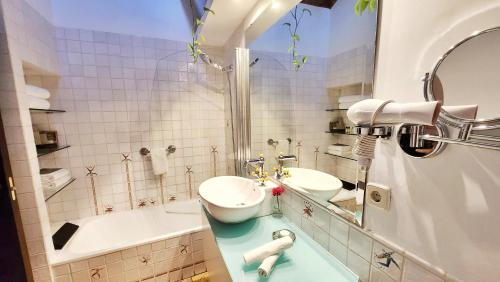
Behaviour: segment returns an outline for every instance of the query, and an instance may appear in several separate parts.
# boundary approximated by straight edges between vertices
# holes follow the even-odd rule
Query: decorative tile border
[[[132,282],[139,281],[190,281],[193,276],[199,275],[207,272],[206,258],[204,250],[208,245],[215,244],[209,230],[198,232],[142,245],[70,263],[51,267],[55,282],[69,281],[74,282],[105,281],[109,282],[120,281]],[[208,254],[210,258],[214,254]]]
[[[284,215],[303,230],[317,242],[330,252],[337,259],[359,276],[361,281],[372,282],[426,281],[460,281],[447,274],[442,270],[433,266],[414,255],[391,243],[371,232],[362,229],[350,222],[318,205],[312,203],[301,195],[289,189],[283,196]],[[305,213],[306,209],[312,211]]]

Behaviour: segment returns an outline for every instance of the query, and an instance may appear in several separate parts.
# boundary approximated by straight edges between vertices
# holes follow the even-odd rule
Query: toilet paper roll
[[[274,268],[275,264],[281,255],[281,253],[277,253],[279,254],[272,255],[264,259],[261,264],[258,268],[258,272],[259,276],[264,278],[268,278],[270,274]]]
[[[270,256],[281,252],[289,248],[293,245],[293,240],[290,236],[286,236],[272,241],[250,251],[246,252],[243,256],[245,264],[251,264],[255,262],[260,261]]]

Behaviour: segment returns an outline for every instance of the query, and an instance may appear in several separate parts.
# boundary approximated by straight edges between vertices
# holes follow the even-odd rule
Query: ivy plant
[[[293,22],[286,22],[282,25],[287,26],[289,31],[291,39],[291,44],[288,50],[288,52],[292,54],[292,62],[295,69],[297,71],[306,64],[308,60],[308,56],[299,56],[297,49],[297,44],[300,40],[300,37],[297,32],[304,14],[309,14],[309,16],[312,16],[312,12],[308,9],[304,7],[300,12],[297,5],[295,7],[290,13],[293,19]]]
[[[199,55],[203,54],[203,50],[202,52],[201,47],[202,44],[205,40],[204,36],[200,34],[198,36],[196,32],[198,28],[199,27],[205,23],[199,18],[195,16],[194,6],[193,4],[193,0],[189,0],[190,2],[190,6],[192,14],[192,41],[188,43],[188,50],[190,54],[193,59],[193,62],[196,63],[198,59]],[[215,15],[215,12],[207,7],[203,7],[204,11]]]
[[[357,0],[356,4],[355,4],[354,8],[356,15],[361,16],[364,11],[368,8],[371,13],[375,12],[377,3],[377,0]]]

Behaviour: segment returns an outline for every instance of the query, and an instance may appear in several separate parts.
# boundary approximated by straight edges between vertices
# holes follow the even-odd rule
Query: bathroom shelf
[[[71,178],[69,181],[60,188],[49,195],[45,195],[45,200],[46,202],[54,196],[63,190],[76,180],[76,178]]]
[[[54,113],[62,113],[66,112],[65,110],[51,109],[43,109],[33,108],[29,108],[30,112],[47,113],[49,114]]]
[[[326,109],[327,112],[344,111],[347,111],[349,109]]]
[[[354,161],[358,161],[357,160],[354,156],[350,155],[346,156],[331,154],[332,153],[325,152],[324,154],[336,157],[345,159]]]
[[[354,136],[358,134],[350,133],[341,133],[337,132],[325,131],[325,133],[333,134],[336,135],[334,134],[345,135],[349,135]]]
[[[39,157],[47,155],[55,152],[61,150],[66,149],[70,147],[70,145],[63,145],[65,146],[60,146],[53,148],[37,148],[37,157]]]

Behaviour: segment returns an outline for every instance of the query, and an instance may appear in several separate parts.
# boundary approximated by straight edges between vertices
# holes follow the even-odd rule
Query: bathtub
[[[49,252],[49,261],[51,265],[59,265],[105,254],[141,245],[171,238],[208,229],[209,225],[203,212],[199,199],[185,201],[181,201],[160,206],[149,207],[99,216],[94,216],[70,222],[76,224],[80,227],[62,250],[53,250]]]

